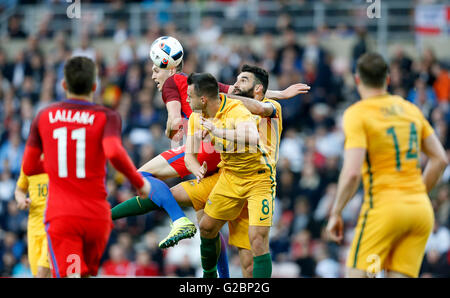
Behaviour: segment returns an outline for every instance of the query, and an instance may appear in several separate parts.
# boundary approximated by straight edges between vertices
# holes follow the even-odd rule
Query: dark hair
[[[388,72],[388,64],[380,54],[376,53],[365,53],[358,59],[357,64],[356,71],[360,78],[363,84],[369,87],[378,88],[383,87],[385,83]]]
[[[205,96],[209,98],[217,98],[219,94],[219,89],[217,80],[211,74],[207,73],[191,73],[188,77],[187,81],[188,85],[194,85],[194,90],[197,96]]]
[[[94,61],[86,57],[81,57],[77,56],[69,59],[66,63],[64,67],[64,75],[67,86],[68,91],[74,94],[79,95],[88,95],[92,90],[93,86],[95,82],[96,72],[96,67]]]
[[[241,72],[249,72],[254,74],[256,83],[258,84],[262,84],[263,86],[263,94],[265,94],[267,90],[268,86],[269,78],[267,71],[262,68],[245,64],[242,67]]]

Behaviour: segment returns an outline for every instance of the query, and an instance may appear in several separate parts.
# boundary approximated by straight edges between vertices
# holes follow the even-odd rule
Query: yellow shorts
[[[215,186],[218,180],[220,175],[218,172],[201,180],[198,184],[195,179],[182,182],[181,184],[191,200],[193,206],[196,211],[204,209],[209,196],[212,190]],[[248,235],[248,210],[245,206],[237,219],[228,222],[229,232],[229,244],[240,248],[244,248],[250,250],[251,248]]]
[[[29,229],[27,237],[28,245],[28,257],[32,274],[36,276],[39,267],[51,268],[48,257],[47,236],[44,229],[44,233],[41,231],[33,229]]]
[[[238,218],[246,202],[248,202],[249,225],[256,226],[272,226],[273,207],[275,191],[275,179],[266,172],[245,176],[238,176],[228,170],[224,169],[219,172],[220,176],[209,197],[209,199],[204,209],[205,213],[214,218],[222,220],[232,221]]]
[[[347,267],[363,270],[370,274],[375,274],[382,270],[398,272],[413,277],[417,277],[422,263],[426,244],[434,224],[434,213],[428,196],[423,194],[406,197],[398,196],[384,197],[374,201],[366,200],[361,209],[360,216],[355,231],[353,242],[347,260]]]

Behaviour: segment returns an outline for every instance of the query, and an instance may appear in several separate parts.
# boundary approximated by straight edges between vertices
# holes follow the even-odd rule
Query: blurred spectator
[[[12,178],[10,173],[9,170],[4,170],[0,175],[0,200],[6,202],[12,200],[14,197],[15,186],[15,182]]]
[[[33,276],[31,272],[27,255],[22,255],[22,257],[20,259],[20,263],[17,264],[13,267],[12,274],[13,277],[26,278],[32,278]]]
[[[305,164],[302,170],[301,175],[299,182],[299,195],[306,197],[309,203],[311,210],[315,210],[320,198],[322,191],[323,186],[321,182],[321,178],[317,171],[316,167],[311,163],[305,163]]]
[[[7,231],[12,232],[14,236],[18,237],[23,234],[27,227],[27,215],[24,211],[20,211],[17,206],[17,204],[14,200],[10,200],[7,204],[7,215],[4,219],[4,229]],[[15,254],[16,258],[20,257],[21,253]]]
[[[282,36],[283,40],[282,47],[278,48],[276,58],[274,70],[274,74],[279,75],[282,70],[283,59],[285,64],[287,61],[298,70],[302,70],[301,60],[303,53],[303,48],[299,45],[297,41],[297,37],[295,31],[291,28],[284,30]]]
[[[11,38],[26,38],[27,34],[23,31],[22,27],[21,20],[22,19],[17,16],[14,16],[10,18],[8,24],[8,36]]]
[[[445,226],[440,225],[438,221],[435,221],[435,225],[434,225],[432,233],[429,238],[426,247],[425,251],[428,252],[431,250],[435,250],[439,252],[441,254],[447,252],[450,248],[450,233],[449,229]]]
[[[450,251],[442,253],[435,249],[432,249],[426,253],[422,266],[420,273],[420,277],[427,278],[450,278]]]
[[[436,198],[434,201],[435,217],[439,224],[448,228],[450,228],[450,186],[445,183],[436,187]]]
[[[450,75],[448,71],[444,68],[442,67],[440,63],[435,63],[432,67],[432,72],[436,79],[433,85],[433,88],[436,94],[436,95],[438,102],[444,103],[448,103],[450,100]]]
[[[428,118],[432,109],[437,103],[436,95],[432,87],[426,85],[426,81],[422,78],[419,77],[415,82],[415,88],[411,89],[407,97],[407,100],[410,101],[419,107],[423,114]]]
[[[196,270],[194,266],[192,265],[188,256],[186,255],[185,255],[181,264],[178,266],[177,267],[175,271],[176,276],[181,277],[195,277]]]
[[[109,249],[109,259],[105,261],[101,267],[101,274],[108,276],[125,276],[131,274],[131,263],[127,258],[126,260],[125,249],[119,244],[113,244]]]
[[[133,249],[133,242],[132,238],[130,234],[126,232],[119,233],[119,234],[117,238],[117,242],[123,249],[126,259],[131,260],[135,259],[135,253]]]
[[[138,250],[136,257],[136,261],[133,265],[134,269],[131,274],[133,276],[158,276],[159,274],[158,265],[151,260],[151,257],[148,251],[144,250],[140,250],[139,252]]]
[[[340,274],[340,266],[338,262],[330,257],[330,256],[325,245],[321,244],[318,248],[315,254],[315,260],[317,264],[315,270],[315,274],[317,277],[328,278],[338,278]]]
[[[7,252],[11,253],[15,260],[19,260],[21,257],[25,249],[25,245],[17,236],[13,231],[10,231],[5,233],[3,241],[2,249],[4,253],[8,253]]]
[[[280,220],[275,222],[277,223],[272,228],[270,232],[270,248],[272,259],[276,262],[281,260],[286,259],[286,255],[288,255],[290,250],[291,243],[290,242],[290,228],[293,218],[293,214],[289,211],[285,211],[282,215]]]
[[[11,277],[13,273],[14,265],[15,267],[16,260],[13,255],[13,254],[9,252],[6,252],[2,254],[2,261],[3,265],[2,268],[2,272],[1,276],[6,277]]]
[[[81,36],[80,42],[80,46],[77,48],[72,52],[72,56],[80,56],[87,57],[95,61],[96,60],[96,56],[95,49],[91,46],[89,37],[87,33],[86,33]]]
[[[310,205],[309,201],[307,197],[300,196],[296,198],[294,208],[294,212],[293,221],[291,227],[291,234],[296,234],[306,229],[310,231],[312,227],[313,222],[312,213],[310,209]]]
[[[303,163],[303,140],[298,134],[296,130],[291,128],[284,132],[284,137],[281,141],[280,146],[280,154],[278,166],[284,169],[289,169],[295,173],[299,173],[302,167]],[[283,191],[282,189],[279,190]]]
[[[22,156],[23,156],[25,145],[21,139],[20,134],[15,132],[10,134],[7,140],[1,145],[0,150],[0,172],[5,171],[4,165],[6,160],[8,165],[8,166],[13,176],[17,176],[20,172]]]
[[[315,277],[315,271],[316,263],[313,257],[313,244],[311,240],[311,236],[309,230],[304,230],[293,236],[293,240],[291,245],[291,249],[292,259],[299,265],[301,277]]]

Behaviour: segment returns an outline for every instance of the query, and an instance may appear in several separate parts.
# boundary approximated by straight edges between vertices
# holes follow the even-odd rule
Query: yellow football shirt
[[[426,189],[423,182],[419,159],[422,141],[433,133],[433,129],[416,106],[400,97],[387,94],[362,100],[354,104],[345,111],[343,118],[343,125],[345,136],[345,149],[356,148],[363,148],[367,150],[366,160],[362,168],[363,180],[366,195],[370,200],[371,205],[376,197],[384,197],[395,199],[403,195],[425,193]]]
[[[24,190],[28,190],[29,196],[31,202],[29,211],[28,224],[28,230],[36,235],[45,234],[44,224],[43,222],[44,218],[44,214],[46,206],[46,201],[48,193],[48,174],[42,174],[30,176],[26,176],[21,169],[21,172],[17,184],[18,187]]]
[[[212,136],[212,142],[217,151],[221,153],[221,161],[218,167],[227,169],[237,174],[246,174],[269,170],[271,174],[275,172],[275,166],[278,154],[279,140],[282,128],[281,123],[281,108],[279,104],[275,102],[273,104],[276,111],[275,120],[271,119],[267,120],[258,116],[252,115],[240,100],[229,98],[226,95],[220,94],[221,104],[218,111],[212,120],[216,127],[224,129],[235,129],[240,122],[255,121],[260,133],[260,141],[256,144],[245,145],[238,144],[219,138]],[[200,131],[202,128],[199,121],[199,114],[193,112],[189,120],[188,131],[188,135],[192,136],[196,132]],[[271,100],[264,99],[266,102]]]

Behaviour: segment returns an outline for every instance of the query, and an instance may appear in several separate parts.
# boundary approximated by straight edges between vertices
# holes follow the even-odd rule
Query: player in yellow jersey
[[[281,109],[276,109],[276,103],[266,102],[273,116],[278,115],[275,137],[261,138],[257,126],[261,119],[252,115],[239,100],[232,99],[222,95],[218,95],[217,81],[209,74],[193,74],[188,79],[188,99],[193,111],[201,111],[202,115],[197,123],[198,117],[191,117],[189,121],[189,130],[188,135],[192,136],[200,130],[200,125],[210,133],[216,149],[221,152],[220,174],[205,207],[203,216],[200,223],[202,264],[204,271],[204,277],[216,277],[217,249],[220,245],[218,237],[218,232],[225,222],[236,220],[248,202],[249,228],[248,235],[253,255],[253,277],[271,277],[271,261],[268,234],[272,224],[273,204],[275,192],[275,157],[277,153],[270,150],[278,147],[281,130]],[[250,72],[243,71],[240,76],[248,79],[253,79],[255,84],[254,93],[256,99],[262,100],[268,84],[268,73],[260,69],[250,76]],[[187,167],[200,181],[206,172],[204,166],[194,160],[185,158]],[[203,117],[214,118],[212,123]],[[276,126],[271,124],[271,128]]]
[[[259,131],[262,142],[271,147],[268,151],[274,155],[268,158],[275,159],[274,166],[276,162],[278,153],[279,136],[281,132],[281,106],[276,102],[255,94],[256,80],[256,74],[264,71],[260,68],[248,65],[244,65],[233,87],[233,95],[228,94],[227,98],[233,97],[241,100],[247,109],[255,115],[262,117],[259,127]],[[183,182],[171,189],[172,192],[179,203],[184,206],[193,207],[199,214],[199,222],[203,214],[202,210],[205,206],[209,195],[214,187],[219,177],[219,172],[204,178],[205,171],[200,178],[197,172],[197,176],[202,180],[199,184],[195,179]],[[243,275],[245,277],[252,277],[253,256],[251,250],[248,234],[248,212],[246,204],[237,219],[228,222],[229,230],[229,244],[238,247]],[[188,136],[185,159],[187,168],[192,167],[189,161],[197,160],[196,155],[188,151],[193,152],[192,136]],[[191,132],[196,129],[192,126],[195,121],[191,121]],[[199,115],[194,113],[194,117]],[[258,99],[252,99],[256,96]],[[195,123],[199,124],[199,120]]]
[[[327,229],[330,239],[340,243],[343,239],[343,224],[341,213],[346,204],[356,191],[362,174],[365,194],[347,263],[346,277],[372,277],[384,269],[386,277],[417,277],[423,258],[426,243],[432,230],[434,219],[433,210],[427,193],[432,189],[440,177],[448,162],[444,149],[439,141],[430,125],[416,106],[400,97],[387,94],[387,84],[389,83],[388,66],[381,55],[374,53],[366,53],[358,59],[355,80],[362,100],[349,107],[344,113],[343,124],[345,136],[345,151],[343,167],[339,178],[337,194],[330,216]],[[421,150],[429,157],[428,162],[422,174],[419,159]]]
[[[48,190],[48,174],[42,174],[30,176],[26,176],[22,170],[16,185],[15,196],[18,206],[18,208],[22,210],[29,209],[27,229],[28,255],[31,271],[34,277],[44,278],[51,277],[51,271],[48,257],[47,238],[44,223],[44,215]],[[28,193],[30,197],[26,197]]]

